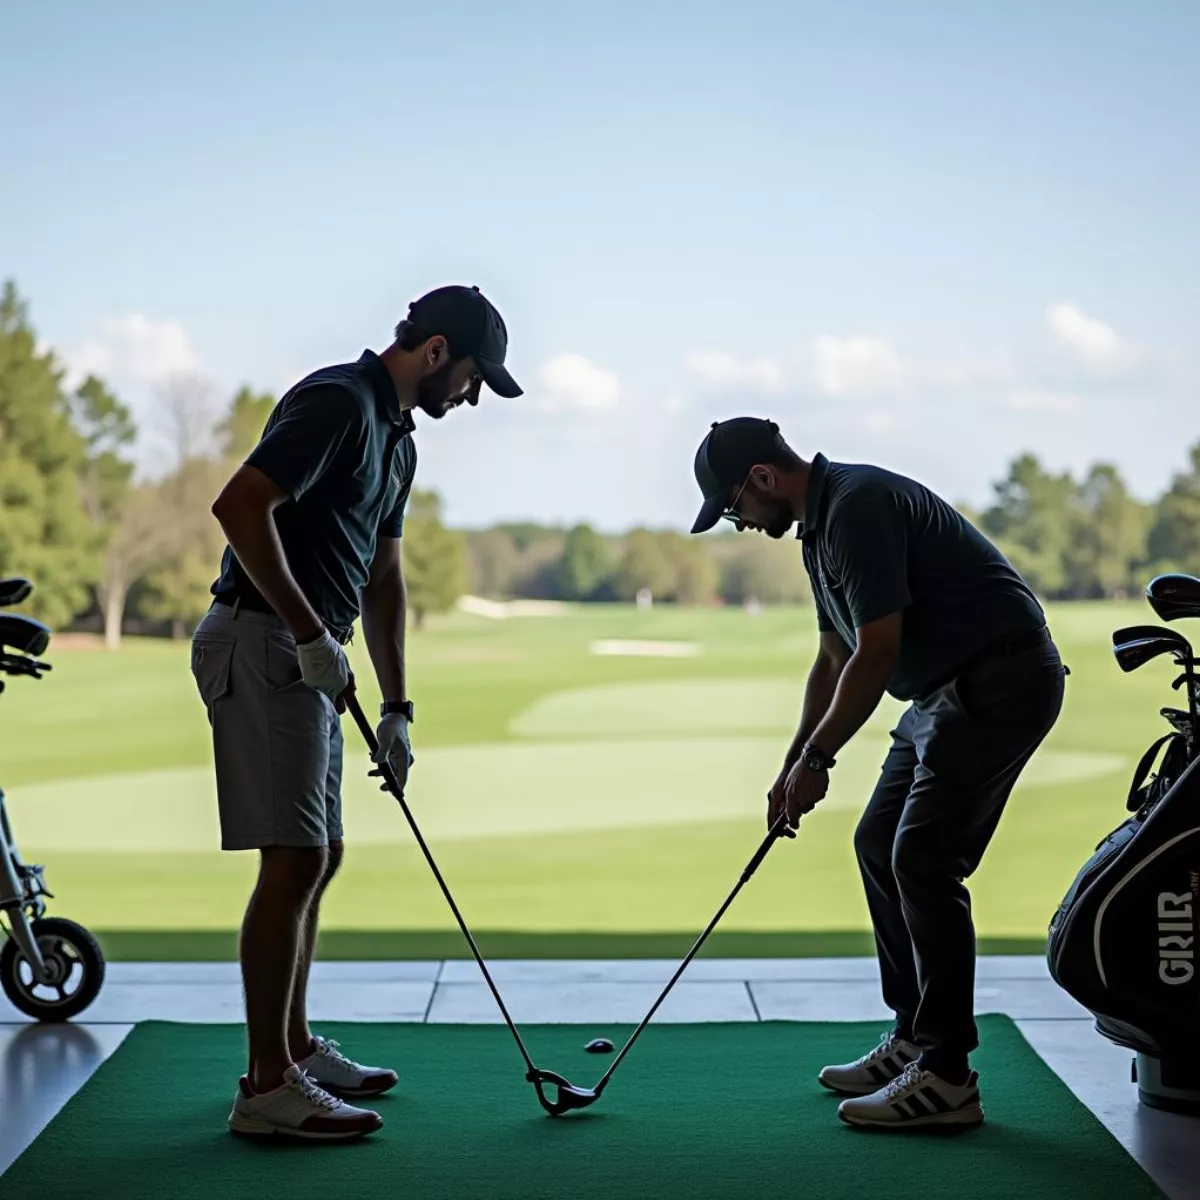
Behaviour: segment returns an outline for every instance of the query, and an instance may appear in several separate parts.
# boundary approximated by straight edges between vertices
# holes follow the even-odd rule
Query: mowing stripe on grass
[[[730,737],[513,743],[420,749],[407,798],[424,835],[432,841],[678,825],[759,817],[765,810],[765,793],[779,768],[784,743],[777,737]],[[214,780],[210,766],[33,785],[13,789],[8,802],[19,845],[51,859],[58,852],[198,851],[219,846]],[[350,743],[344,771],[344,818],[347,838],[358,845],[406,843],[412,836],[394,801],[379,792],[365,752]],[[869,796],[888,745],[886,737],[863,734],[840,755],[829,794],[817,813],[843,809],[861,810]],[[1125,757],[1116,754],[1042,749],[1025,771],[1019,789],[1099,778],[1125,766]]]

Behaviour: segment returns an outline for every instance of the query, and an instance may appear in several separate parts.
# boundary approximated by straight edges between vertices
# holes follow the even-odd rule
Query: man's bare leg
[[[312,897],[325,872],[328,856],[324,848],[275,847],[262,849],[259,879],[248,905],[242,927],[239,952],[246,1003],[246,1020],[249,1045],[249,1079],[256,1092],[270,1091],[282,1085],[284,1073],[293,1061],[288,1048],[287,1027],[301,940],[301,925]]]
[[[325,869],[308,903],[300,932],[295,974],[290,1000],[287,1033],[289,1051],[293,1061],[303,1060],[315,1049],[307,1016],[307,987],[315,950],[319,919],[319,909],[322,896],[340,866],[343,854],[343,841],[339,839],[330,841]]]

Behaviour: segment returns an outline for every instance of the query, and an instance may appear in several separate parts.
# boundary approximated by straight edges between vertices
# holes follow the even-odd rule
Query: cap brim
[[[476,364],[480,374],[487,385],[494,393],[505,398],[514,398],[523,395],[523,389],[519,386],[505,367],[501,364],[477,359]]]
[[[712,529],[720,519],[725,509],[726,501],[726,496],[721,493],[706,499],[691,529],[692,534],[702,533]]]

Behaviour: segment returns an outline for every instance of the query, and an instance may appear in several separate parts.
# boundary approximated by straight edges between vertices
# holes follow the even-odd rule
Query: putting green
[[[611,684],[558,691],[543,697],[520,713],[509,726],[513,734],[528,738],[587,737],[718,736],[732,734],[773,732],[790,736],[798,723],[804,688],[803,683],[773,677],[760,679],[708,679]],[[885,729],[894,722],[904,707],[887,697],[870,719],[868,728]]]

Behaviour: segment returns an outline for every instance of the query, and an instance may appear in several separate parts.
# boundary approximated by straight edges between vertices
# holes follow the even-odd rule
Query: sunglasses
[[[736,507],[749,481],[750,478],[749,473],[728,507],[721,515],[721,518],[736,524],[742,520],[740,516],[736,511]]]

